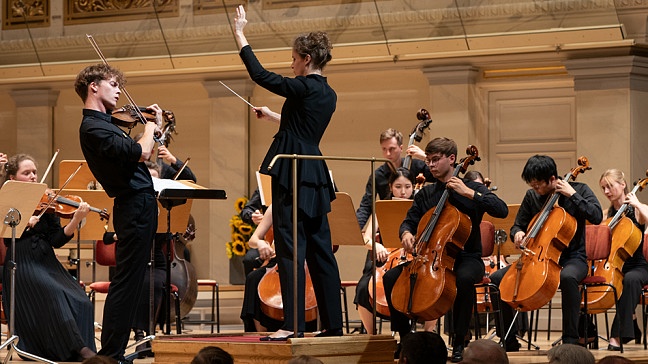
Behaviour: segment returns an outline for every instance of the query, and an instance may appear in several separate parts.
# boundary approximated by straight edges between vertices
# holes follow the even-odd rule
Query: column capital
[[[475,84],[480,72],[479,68],[471,65],[459,65],[455,66],[426,67],[422,69],[423,74],[427,77],[430,86],[435,85],[460,84]]]
[[[219,81],[221,81],[241,96],[245,98],[251,97],[255,83],[247,78],[245,79],[236,79],[214,80],[206,80],[202,82],[203,86],[207,91],[209,98],[230,97],[236,97],[233,93],[223,86]]]
[[[564,61],[565,66],[568,72],[574,78],[574,89],[577,91],[594,90],[625,89],[639,91],[648,91],[648,57],[633,55],[628,56],[593,58],[568,60]]]
[[[9,92],[17,107],[38,107],[42,106],[53,107],[56,105],[60,91],[48,89],[22,89],[18,90],[13,90]]]

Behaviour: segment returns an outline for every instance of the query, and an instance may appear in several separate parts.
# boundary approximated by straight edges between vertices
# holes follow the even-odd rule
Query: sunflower
[[[240,216],[240,213],[244,207],[248,200],[246,197],[241,197],[236,200],[234,206],[237,213],[233,215],[229,222],[231,236],[231,240],[226,243],[226,249],[227,257],[230,259],[235,256],[244,256],[246,252],[250,249],[248,241],[256,228],[256,225],[247,223],[242,220]]]
[[[235,208],[236,212],[240,214],[240,213],[245,206],[248,200],[246,197],[239,197],[235,202]]]
[[[247,250],[246,247],[246,243],[243,241],[234,241],[232,245],[232,253],[239,256],[244,256]]]

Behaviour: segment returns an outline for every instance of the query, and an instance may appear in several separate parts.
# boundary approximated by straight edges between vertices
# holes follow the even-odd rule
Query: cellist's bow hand
[[[408,231],[406,231],[402,234],[401,239],[401,244],[405,252],[411,253],[413,251],[415,243],[415,236]]]
[[[264,240],[260,240],[257,247],[259,254],[260,259],[265,260],[269,259],[275,256],[275,252],[273,248],[271,247],[269,243]]]
[[[453,175],[446,184],[446,188],[453,190],[464,197],[472,199],[474,195],[474,190],[466,186],[463,181],[459,178]]]
[[[389,253],[385,247],[381,244],[376,244],[376,256],[377,262],[384,262],[388,259]]]
[[[516,248],[520,249],[526,235],[526,233],[522,231],[518,231],[514,236],[514,243]]]
[[[559,178],[556,182],[556,192],[557,192],[567,197],[570,197],[576,193],[575,189],[566,181]]]

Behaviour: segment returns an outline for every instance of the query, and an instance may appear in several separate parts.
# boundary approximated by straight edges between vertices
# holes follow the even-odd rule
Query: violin
[[[469,237],[472,229],[472,224],[469,216],[461,212],[447,201],[449,197],[449,192],[446,188],[437,205],[424,214],[418,226],[415,249],[411,263],[405,267],[396,282],[392,292],[392,301],[394,308],[411,318],[429,321],[436,319],[447,313],[453,304],[457,292],[455,274],[453,270],[456,257],[465,244]],[[469,145],[466,151],[468,156],[462,159],[455,168],[453,177],[466,172],[468,166],[479,160],[478,149]]]
[[[53,195],[46,192],[42,197],[33,215],[39,215],[43,213],[54,213],[61,218],[71,219],[76,212],[83,201],[81,197],[74,195]],[[100,214],[100,220],[109,220],[110,216],[106,208],[100,209],[90,206],[90,211]]]
[[[137,111],[134,106],[127,104],[120,108],[116,109],[111,112],[111,122],[119,126],[126,127],[130,129],[134,127],[138,123],[146,124],[148,121],[156,122],[155,114],[151,113],[146,107],[137,106]],[[175,117],[172,111],[168,110],[163,110],[163,119],[166,124],[171,124],[175,125]]]
[[[425,132],[425,129],[429,128],[429,126],[432,122],[429,115],[428,111],[424,109],[420,109],[417,113],[417,119],[421,121],[416,125],[410,134],[408,148],[416,142],[420,142]],[[407,155],[403,162],[403,168],[410,169],[411,165],[412,155]]]
[[[610,253],[607,259],[601,260],[593,261],[591,265],[591,275],[594,276],[604,277],[606,282],[611,282],[616,288],[618,292],[622,292],[623,282],[623,275],[622,269],[625,261],[633,255],[641,243],[642,233],[633,222],[630,218],[626,217],[628,205],[626,202],[619,209],[613,217],[609,218],[602,223],[610,227],[612,235],[612,239]],[[588,312],[595,313],[601,313],[614,306],[615,302],[614,293],[610,288],[603,290],[593,290],[588,293],[588,303],[587,301]],[[648,183],[648,178],[644,178],[636,182],[631,194],[642,190]],[[648,177],[648,170],[646,174]]]
[[[547,200],[540,212],[532,219],[523,241],[520,245],[521,255],[515,265],[515,269],[509,269],[502,279],[500,286],[501,299],[515,309],[522,312],[535,310],[545,305],[555,294],[559,286],[561,267],[558,263],[561,253],[570,243],[576,232],[577,226],[576,219],[557,204],[561,193],[554,192]],[[564,178],[565,181],[574,181],[579,174],[591,169],[588,159],[583,156],[578,159],[578,167],[573,168]]]

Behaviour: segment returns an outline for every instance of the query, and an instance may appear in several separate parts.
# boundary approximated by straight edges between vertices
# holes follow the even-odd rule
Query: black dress
[[[59,248],[71,239],[64,234],[58,217],[52,214],[44,214],[34,227],[26,231],[16,241],[16,251],[15,258],[17,266],[15,278],[15,334],[19,336],[18,348],[29,353],[54,361],[82,361],[77,352],[85,346],[96,352],[94,340],[94,313],[92,304],[79,284],[60,263],[56,258],[53,248]],[[11,248],[11,239],[5,239],[5,244],[8,246],[3,273],[3,281],[7,283],[2,297],[5,310],[9,313],[10,294],[9,285],[11,272],[8,268],[12,253]]]

